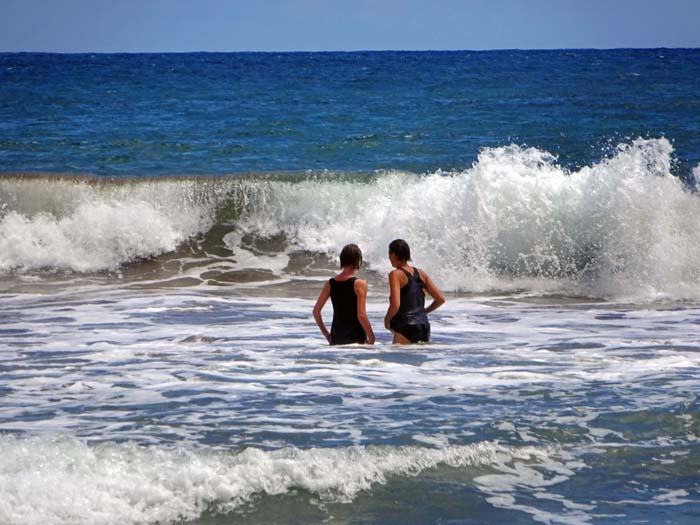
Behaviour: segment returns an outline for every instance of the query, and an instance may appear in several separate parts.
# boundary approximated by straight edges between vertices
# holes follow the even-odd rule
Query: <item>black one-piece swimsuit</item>
[[[354,290],[354,284],[357,278],[353,277],[343,281],[337,281],[334,277],[329,280],[331,290],[330,295],[333,307],[333,319],[331,329],[331,336],[330,345],[336,345],[358,343],[362,344],[366,342],[366,335],[361,325],[357,316],[357,296]]]
[[[425,285],[420,276],[418,269],[414,267],[414,273],[412,274],[403,268],[400,269],[406,274],[409,282],[400,289],[400,308],[396,315],[391,319],[390,326],[394,331],[409,339],[412,343],[421,342],[428,342],[430,337],[430,326],[424,305],[425,303],[425,295],[424,291]]]

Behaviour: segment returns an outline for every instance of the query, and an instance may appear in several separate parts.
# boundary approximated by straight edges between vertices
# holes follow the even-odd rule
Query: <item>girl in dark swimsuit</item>
[[[389,259],[394,269],[389,275],[390,295],[390,304],[385,317],[385,327],[393,332],[393,343],[406,344],[421,342],[428,342],[430,337],[430,326],[427,315],[442,305],[445,301],[443,294],[424,271],[411,266],[407,263],[411,260],[410,248],[404,239],[396,239],[389,244]],[[433,298],[433,302],[425,309],[425,291]]]
[[[340,265],[343,271],[326,282],[318,298],[313,310],[313,316],[321,331],[331,345],[336,345],[356,343],[365,344],[374,344],[375,337],[366,312],[367,281],[354,277],[362,262],[362,254],[358,246],[354,244],[348,244],[342,249],[340,255]],[[325,327],[321,311],[330,296],[333,307],[333,319],[330,333]]]

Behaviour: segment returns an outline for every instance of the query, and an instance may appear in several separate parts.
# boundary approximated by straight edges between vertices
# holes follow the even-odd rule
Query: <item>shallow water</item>
[[[369,305],[370,317],[379,334],[376,346],[327,347],[310,317],[311,300],[223,293],[219,288],[132,291],[102,286],[42,295],[4,295],[2,303],[2,409],[0,417],[4,456],[0,473],[0,522],[138,523],[186,518],[194,523],[402,522],[490,522],[613,523],[636,521],[690,523],[700,515],[700,415],[698,411],[700,349],[694,328],[700,323],[700,308],[687,304],[650,306],[505,297],[454,297],[432,316],[434,339],[430,344],[406,348],[389,344],[389,334],[379,330],[385,306],[378,296]]]

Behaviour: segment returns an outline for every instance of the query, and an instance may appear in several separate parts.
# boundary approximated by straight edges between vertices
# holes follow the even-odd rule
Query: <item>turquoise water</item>
[[[0,524],[67,524],[402,523],[693,524],[700,520],[700,343],[700,198],[695,187],[700,175],[700,50],[658,50],[129,55],[0,54]],[[429,345],[395,347],[382,322],[388,300],[386,245],[397,236],[409,240],[416,265],[425,270],[447,295],[447,303],[430,316],[433,338]],[[366,263],[360,273],[369,282],[368,315],[378,337],[375,346],[327,347],[310,315],[322,283],[336,271],[338,251],[347,242],[359,243]]]

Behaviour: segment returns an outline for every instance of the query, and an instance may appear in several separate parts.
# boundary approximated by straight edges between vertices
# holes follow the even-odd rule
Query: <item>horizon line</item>
[[[247,53],[252,54],[282,54],[341,53],[393,53],[462,52],[469,52],[473,53],[486,52],[531,51],[612,51],[635,50],[698,50],[700,46],[655,46],[651,47],[572,47],[550,48],[543,47],[539,48],[508,48],[458,49],[361,49],[313,50],[201,50],[175,51],[49,51],[25,51],[10,51],[0,50],[0,54],[50,54],[69,55],[92,54],[217,54]]]

